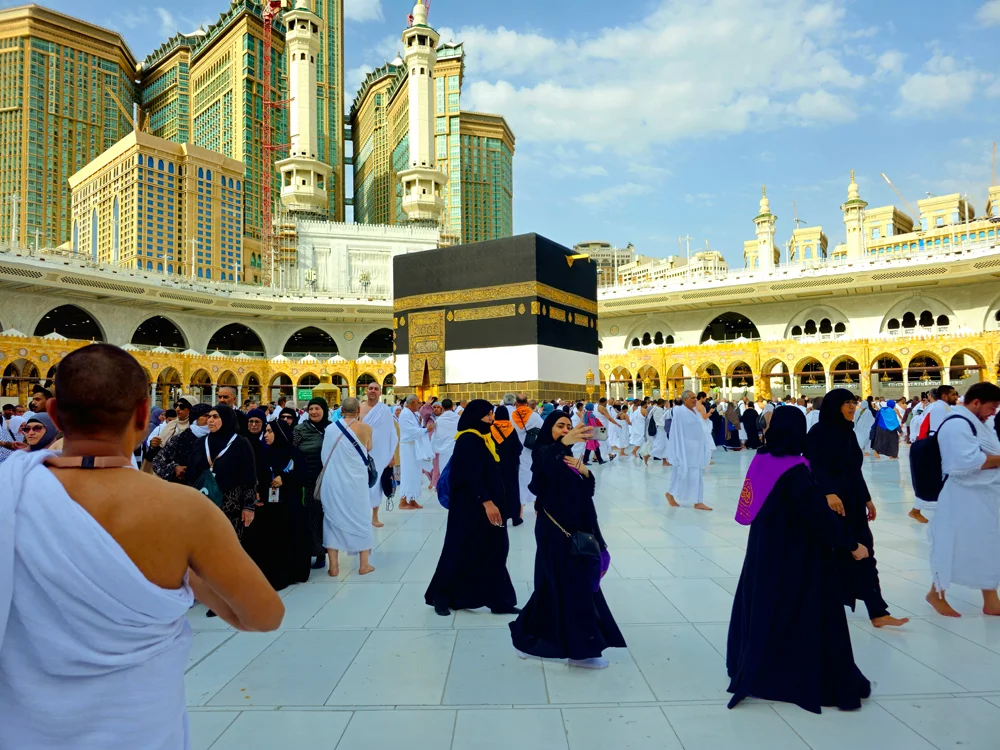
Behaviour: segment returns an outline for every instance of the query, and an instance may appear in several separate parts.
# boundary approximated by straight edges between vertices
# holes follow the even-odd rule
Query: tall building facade
[[[345,219],[345,111],[344,68],[344,0],[306,0],[306,4],[322,21],[319,30],[319,51],[317,55],[317,158],[331,168],[327,184],[329,220],[342,223]]]
[[[130,116],[136,99],[135,58],[120,34],[35,5],[0,10],[0,199],[0,241],[51,246],[66,242],[71,232],[71,198],[67,178],[132,131]]]
[[[437,60],[434,67],[434,155],[437,167],[447,176],[441,191],[443,206],[440,223],[443,243],[454,244],[494,239],[513,235],[513,160],[516,139],[502,116],[461,111],[465,53],[462,43],[444,43],[437,46]],[[410,160],[409,125],[409,82],[407,65],[399,58],[371,72],[357,93],[350,114],[354,143],[354,219],[358,223],[393,224],[408,221],[402,206],[403,189],[399,176]]]
[[[140,132],[131,133],[68,179],[72,194],[72,250],[100,262],[179,277],[232,282],[244,280],[242,212],[244,163],[190,144],[180,144]]]
[[[242,162],[245,167],[242,223],[247,250],[252,254],[260,253],[263,200],[271,200],[274,206],[280,198],[280,183],[275,173],[271,198],[261,196],[264,169],[274,170],[275,153],[265,153],[262,145],[264,85],[271,86],[271,101],[288,100],[284,26],[276,22],[274,26],[271,67],[265,76],[261,5],[253,0],[234,0],[229,8],[212,26],[189,35],[177,34],[141,63],[141,96],[152,133],[179,143],[187,142]],[[289,139],[287,111],[283,106],[273,109],[271,118],[272,144],[287,144]]]

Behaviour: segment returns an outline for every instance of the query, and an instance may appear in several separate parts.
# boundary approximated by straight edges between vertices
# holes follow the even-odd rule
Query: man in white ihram
[[[422,469],[426,466],[431,450],[429,440],[434,431],[434,425],[432,421],[427,428],[421,426],[416,413],[420,407],[420,399],[414,394],[410,394],[406,399],[399,418],[400,434],[399,438],[401,467],[400,488],[401,499],[398,508],[402,510],[420,510],[423,506],[418,503],[422,489]]]
[[[393,462],[398,441],[395,423],[391,409],[381,401],[381,386],[374,381],[368,385],[366,390],[367,400],[361,404],[360,413],[361,421],[372,429],[372,448],[370,453],[375,463],[380,478],[382,473]],[[381,528],[385,525],[379,521],[378,513],[383,497],[381,483],[379,480],[369,491],[369,497],[372,509],[372,527]]]
[[[445,398],[440,403],[443,412],[435,418],[435,426],[431,440],[432,448],[439,458],[439,468],[443,472],[454,451],[459,418],[454,409],[454,403],[451,399]]]
[[[520,393],[516,398],[515,407],[511,414],[511,419],[519,440],[523,446],[525,441],[526,433],[530,430],[542,428],[544,421],[540,415],[532,408],[526,395]],[[532,478],[531,468],[532,464],[533,452],[530,448],[525,447],[520,456],[519,472],[520,500],[522,508],[522,515],[524,506],[534,504],[535,497],[528,488]]]
[[[713,510],[702,501],[704,492],[703,474],[710,461],[710,452],[702,425],[704,420],[695,410],[697,398],[693,391],[687,390],[682,395],[683,406],[674,408],[670,437],[668,443],[668,460],[672,464],[670,486],[670,490],[666,495],[667,502],[674,507],[690,507],[708,511]]]
[[[959,613],[945,600],[945,593],[953,583],[980,590],[983,597],[983,614],[1000,616],[1000,599],[996,590],[1000,584],[1000,470],[1000,443],[994,430],[985,424],[1000,405],[1000,387],[986,382],[974,384],[966,393],[964,406],[951,406],[951,415],[959,418],[943,421],[938,435],[942,474],[947,478],[937,501],[937,510],[930,522],[929,535],[931,543],[930,560],[932,587],[926,599],[940,615],[959,618]]]

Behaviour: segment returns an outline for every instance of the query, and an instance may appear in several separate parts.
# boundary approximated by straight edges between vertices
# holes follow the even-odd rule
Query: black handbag
[[[541,431],[540,428],[533,428],[526,431],[524,442],[524,447],[530,450],[533,450],[538,437]]]
[[[335,424],[339,427],[344,436],[348,437],[353,446],[366,465],[368,477],[368,484],[369,488],[373,488],[380,478],[379,472],[377,471],[373,457],[365,454],[351,432],[343,425],[340,419]]]
[[[600,560],[601,552],[600,544],[597,538],[594,534],[579,530],[571,533],[564,529],[552,516],[547,510],[543,510],[549,519],[570,541],[570,556]]]

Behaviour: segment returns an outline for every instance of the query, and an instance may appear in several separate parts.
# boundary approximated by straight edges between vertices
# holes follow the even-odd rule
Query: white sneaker
[[[599,657],[580,660],[571,659],[567,661],[570,667],[574,667],[592,669],[603,669],[609,667],[609,661],[605,658]]]
[[[528,654],[524,653],[517,649],[515,649],[515,651],[519,657],[519,658],[523,660],[527,660],[530,656]]]

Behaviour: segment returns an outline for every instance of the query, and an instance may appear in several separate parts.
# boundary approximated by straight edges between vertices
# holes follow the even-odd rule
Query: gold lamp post
[[[586,377],[586,389],[589,403],[594,401],[594,394],[596,390],[595,383],[595,375],[592,370],[588,370]]]
[[[339,407],[340,403],[340,388],[332,383],[332,376],[325,374],[320,376],[320,383],[312,388],[312,398],[322,398],[326,400],[331,409]]]

